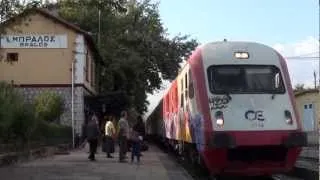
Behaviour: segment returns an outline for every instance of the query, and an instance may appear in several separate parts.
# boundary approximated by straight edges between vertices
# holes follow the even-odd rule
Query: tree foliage
[[[37,96],[34,103],[35,105],[35,109],[36,117],[40,119],[46,120],[50,122],[53,122],[57,120],[62,114],[64,109],[63,108],[63,102],[62,98],[58,94],[54,92],[46,91]]]
[[[41,0],[26,1],[16,0],[2,0],[0,10],[1,20],[5,20],[30,7],[38,7],[57,10],[61,17],[77,25],[81,28],[91,33],[99,47],[100,53],[106,65],[103,71],[98,76],[102,83],[101,85],[102,95],[111,92],[125,92],[129,98],[130,104],[134,106],[137,111],[141,113],[146,111],[148,106],[147,97],[147,93],[152,93],[156,90],[161,89],[162,79],[173,80],[176,76],[180,68],[179,63],[189,56],[191,52],[198,44],[196,40],[192,39],[185,35],[179,35],[169,39],[166,29],[162,25],[158,9],[158,4],[152,3],[148,0],[137,1],[133,0],[61,0],[56,4],[51,4],[47,1]],[[100,28],[99,30],[99,9],[101,13]]]
[[[189,40],[189,36],[183,36],[179,35],[173,38],[169,38],[168,35],[161,22],[157,4],[154,4],[147,0],[137,2],[135,1],[99,0],[86,1],[72,0],[63,0],[59,5],[59,12],[62,17],[76,24],[85,30],[91,32],[99,46],[100,52],[107,66],[101,78],[102,82],[102,93],[113,91],[125,91],[131,98],[131,102],[139,113],[147,111],[147,93],[153,93],[153,91],[161,88],[162,79],[173,80],[177,75],[180,67],[179,63],[189,56],[192,50],[198,45],[197,41],[193,39]],[[100,41],[98,41],[99,23],[99,9],[101,10],[100,37]]]
[[[0,3],[0,22],[2,22],[8,19],[9,19],[14,16],[22,10],[24,6],[23,6],[21,1],[17,0],[2,0]]]
[[[45,119],[41,119],[37,118],[36,114],[36,110],[34,104],[30,104],[23,101],[23,97],[21,97],[20,93],[10,84],[5,83],[0,81],[0,143],[12,143],[20,146],[22,145],[27,147],[31,141],[35,141],[44,143],[48,144],[49,143],[53,144],[60,143],[70,142],[72,133],[71,127],[62,126],[54,123],[50,123]]]
[[[34,131],[37,125],[37,121],[34,115],[34,110],[32,105],[27,104],[23,102],[23,98],[19,94],[11,85],[0,81],[0,137],[7,140],[10,139],[15,139],[23,141],[29,140],[28,139]]]

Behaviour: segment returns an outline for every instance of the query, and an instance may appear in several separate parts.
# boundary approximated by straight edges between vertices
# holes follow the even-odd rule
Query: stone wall
[[[59,123],[63,125],[72,126],[71,109],[71,87],[24,87],[22,88],[17,88],[22,94],[25,99],[25,101],[30,103],[40,94],[45,91],[51,91],[55,92],[60,95],[63,99],[64,103],[64,112],[61,116],[59,120]],[[81,127],[84,121],[84,95],[88,94],[84,88],[82,87],[75,87],[74,106],[74,118],[75,132],[81,134]]]

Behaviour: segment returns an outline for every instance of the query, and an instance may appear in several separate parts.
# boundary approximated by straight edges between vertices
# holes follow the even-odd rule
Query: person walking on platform
[[[140,163],[141,151],[141,144],[143,139],[139,132],[140,129],[139,124],[140,126],[139,122],[136,124],[135,124],[132,130],[131,137],[132,146],[131,153],[131,163],[133,163],[134,159],[134,157],[137,157],[137,162]]]
[[[142,116],[140,114],[137,119],[137,122],[134,126],[134,128],[139,135],[140,136],[142,136],[139,138],[142,138],[141,143],[142,146],[142,142],[144,138],[145,140],[145,127]],[[142,156],[141,151],[140,152],[140,156]]]
[[[115,135],[115,129],[112,121],[111,118],[109,118],[106,123],[105,128],[105,141],[103,145],[105,150],[107,154],[107,158],[114,158],[110,154],[114,152],[114,139],[113,139]]]
[[[127,149],[127,141],[129,137],[129,125],[127,119],[127,112],[122,110],[120,119],[118,123],[119,131],[118,137],[119,141],[119,162],[124,162],[125,160]]]
[[[95,154],[97,150],[98,143],[98,139],[100,134],[100,131],[95,113],[89,121],[86,127],[86,138],[89,144],[90,154],[88,158],[89,159],[92,161],[95,161]]]

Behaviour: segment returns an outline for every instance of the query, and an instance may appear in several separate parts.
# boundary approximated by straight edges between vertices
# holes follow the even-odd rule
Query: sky
[[[319,57],[319,0],[225,0],[161,0],[153,2],[159,2],[159,10],[163,25],[167,30],[171,37],[180,33],[187,34],[196,39],[202,44],[215,41],[221,41],[226,38],[229,41],[253,41],[265,44],[277,50],[285,57],[307,56],[312,57]],[[287,62],[290,75],[293,85],[302,83],[309,87],[313,86],[314,82],[313,72],[316,71],[318,77],[319,72],[319,59],[315,58],[305,59],[298,59],[288,58]],[[152,109],[156,106],[169,84],[166,80],[163,86],[163,90],[147,97],[150,103],[148,115]]]

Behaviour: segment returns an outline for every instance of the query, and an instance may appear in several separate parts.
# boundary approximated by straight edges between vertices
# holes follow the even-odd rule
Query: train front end
[[[257,43],[233,42],[223,42],[219,43],[213,43],[202,47],[201,54],[207,96],[200,96],[201,101],[208,101],[208,108],[202,108],[203,113],[209,116],[205,118],[206,124],[204,130],[206,146],[202,150],[202,155],[206,165],[211,172],[215,174],[260,175],[267,175],[289,171],[294,165],[301,151],[301,147],[306,145],[306,136],[301,130],[301,126],[295,105],[291,84],[286,64],[281,55],[271,48]]]

